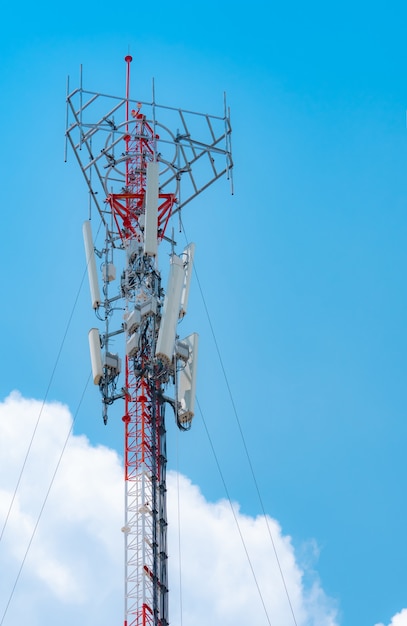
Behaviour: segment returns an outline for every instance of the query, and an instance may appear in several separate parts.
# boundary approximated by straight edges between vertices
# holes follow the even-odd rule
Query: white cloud
[[[277,624],[291,626],[294,622],[270,539],[269,530],[273,538],[298,626],[337,626],[335,603],[325,595],[311,562],[300,568],[290,538],[284,535],[277,521],[261,516],[254,518],[242,514],[234,503],[234,516],[228,501],[207,502],[198,488],[184,476],[171,472],[168,476],[168,501],[170,562],[170,622],[180,624],[180,577],[182,582],[182,617],[187,626],[201,626],[211,623],[228,626]],[[15,624],[29,613],[31,625],[55,622],[62,626],[77,622],[103,626],[117,622],[122,617],[123,539],[120,529],[123,524],[123,483],[120,457],[113,451],[103,446],[94,447],[84,436],[70,436],[52,488],[3,625]],[[1,544],[0,559],[2,582],[0,593],[0,622],[40,511],[41,506],[72,423],[71,415],[66,407],[57,403],[42,404],[13,393],[0,404],[0,524],[3,524],[38,415],[42,411],[37,433]],[[316,547],[310,542],[307,553],[317,555]],[[394,622],[390,626],[405,626],[406,622]],[[180,512],[180,528],[178,532],[178,508]]]
[[[122,475],[119,456],[105,447],[93,447],[84,436],[71,436],[65,451],[8,611],[4,626],[17,623],[17,618],[29,608],[31,624],[51,623],[52,615],[59,614],[57,622],[62,625],[88,617],[91,624],[112,622],[121,614],[120,585],[122,578],[122,536],[120,531],[122,512]],[[13,392],[0,406],[0,523],[2,527],[7,514],[18,477],[38,416],[42,412],[38,428],[1,544],[0,557],[0,568],[3,574],[0,592],[0,621],[38,518],[46,494],[72,423],[72,418],[67,408],[57,403],[43,405],[38,401],[25,399]]]
[[[299,625],[332,626],[336,624],[334,604],[325,595],[314,572],[308,572],[313,581],[308,589],[304,589],[303,572],[296,562],[294,552],[290,538],[282,534],[280,526],[275,520],[261,516],[254,518],[239,513],[238,504],[234,504],[235,516],[228,501],[207,503],[199,490],[187,478],[179,476],[180,509],[181,572],[183,585],[182,600],[184,619],[189,626],[200,626],[203,622],[200,612],[196,610],[197,606],[205,607],[205,619],[207,623],[228,625],[245,624],[268,624],[267,615],[270,622],[290,626],[294,623],[293,618],[269,534],[271,534],[284,576],[296,620]],[[177,520],[177,495],[168,502],[169,519]],[[171,602],[173,622],[180,623],[176,596]],[[175,492],[177,475],[169,473],[169,484],[171,491]],[[179,580],[179,563],[172,566],[172,580]],[[175,549],[178,539],[171,529],[170,538]],[[178,524],[173,523],[170,528],[177,528]]]
[[[392,618],[390,623],[389,626],[407,626],[407,609],[405,608],[404,608]],[[384,624],[380,623],[381,624],[377,624],[374,626],[384,626]]]

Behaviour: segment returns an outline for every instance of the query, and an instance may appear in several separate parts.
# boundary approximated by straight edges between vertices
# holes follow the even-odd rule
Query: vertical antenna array
[[[92,306],[104,329],[93,328],[88,332],[93,378],[101,393],[103,421],[107,423],[109,406],[118,400],[124,402],[124,440],[125,518],[123,529],[125,545],[125,583],[124,626],[168,626],[168,611],[166,483],[166,444],[165,407],[168,403],[173,409],[177,425],[182,430],[189,430],[194,414],[198,336],[195,332],[181,341],[177,333],[178,322],[186,314],[195,244],[189,244],[180,254],[176,253],[176,240],[167,234],[172,217],[220,177],[226,175],[232,185],[231,129],[229,112],[225,102],[223,116],[214,116],[160,105],[156,103],[132,100],[130,94],[130,67],[132,59],[128,54],[126,58],[126,89],[124,98],[88,91],[83,88],[81,70],[80,87],[67,94],[67,121],[66,138],[76,157],[88,187],[92,207],[96,209],[104,226],[105,238],[102,250],[94,247],[91,221],[84,222],[83,232]],[[170,248],[170,265],[167,289],[162,288],[158,262],[158,247],[164,241]],[[123,350],[119,353],[113,349],[118,335],[122,335]],[[96,271],[99,259],[100,280]]]

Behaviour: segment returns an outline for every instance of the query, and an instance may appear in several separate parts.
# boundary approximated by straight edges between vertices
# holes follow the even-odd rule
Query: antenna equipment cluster
[[[156,104],[154,94],[151,103],[130,98],[130,72],[131,56],[126,56],[126,97],[118,97],[85,90],[82,85],[82,74],[79,88],[67,93],[67,118],[66,141],[75,154],[89,190],[92,211],[96,207],[104,228],[103,249],[95,249],[91,219],[84,221],[83,232],[92,306],[102,328],[96,327],[88,331],[93,380],[101,392],[103,421],[107,423],[109,406],[118,400],[124,401],[124,432],[125,519],[123,529],[125,544],[125,585],[124,626],[168,626],[168,612],[166,486],[166,431],[164,409],[167,403],[173,408],[178,427],[182,430],[190,429],[194,413],[198,335],[194,333],[182,339],[177,335],[178,322],[186,315],[195,248],[191,242],[179,254],[169,226],[176,214],[179,222],[182,208],[223,175],[228,177],[233,193],[230,114],[225,101],[223,116],[208,115]],[[158,245],[164,241],[169,247],[170,264],[166,291],[162,288],[158,262]],[[118,352],[115,348],[118,335],[122,336],[122,349]]]

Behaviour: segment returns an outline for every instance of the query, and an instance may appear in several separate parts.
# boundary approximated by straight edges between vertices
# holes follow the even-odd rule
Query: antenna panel
[[[92,305],[94,309],[98,308],[101,302],[100,292],[97,275],[93,241],[90,221],[86,220],[83,224],[83,234],[85,249],[88,274]]]
[[[196,377],[197,363],[198,341],[199,337],[197,333],[193,333],[179,343],[189,345],[189,358],[184,368],[180,370],[179,374],[178,389],[178,393],[179,409],[178,418],[181,423],[190,423],[194,415],[194,411],[196,390]]]
[[[126,352],[129,358],[135,356],[138,350],[139,346],[140,336],[138,332],[134,332],[126,342]]]
[[[159,166],[158,162],[148,162],[146,169],[146,195],[145,212],[144,235],[144,253],[150,256],[157,256],[158,240],[158,208],[159,186]]]
[[[156,347],[156,357],[164,361],[167,365],[171,364],[174,351],[176,332],[176,328],[179,317],[181,294],[184,281],[185,272],[183,262],[181,258],[174,254],[171,258],[171,263],[167,290],[164,302],[163,311]]]
[[[104,263],[102,269],[103,280],[109,282],[114,281],[116,278],[116,268],[114,264],[110,263]]]
[[[185,275],[181,298],[181,303],[179,317],[182,318],[186,315],[187,311],[188,302],[190,285],[193,269],[193,262],[195,251],[195,243],[190,243],[184,250],[183,255],[185,262]]]
[[[89,332],[88,337],[90,350],[91,362],[93,381],[95,385],[98,385],[102,378],[103,374],[102,355],[101,356],[100,337],[99,332],[97,328],[92,328]]]
[[[141,312],[139,307],[135,307],[131,312],[129,312],[124,315],[125,323],[128,335],[133,334],[137,330],[140,325],[141,321]]]

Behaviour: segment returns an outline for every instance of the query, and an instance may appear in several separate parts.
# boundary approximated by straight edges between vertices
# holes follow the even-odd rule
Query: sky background
[[[14,625],[30,609],[34,624],[68,619],[104,626],[122,618],[121,475],[122,425],[119,405],[104,427],[98,390],[87,382],[90,369],[87,334],[96,321],[90,306],[81,229],[89,211],[86,186],[72,152],[64,164],[65,99],[68,74],[71,88],[79,86],[79,66],[83,64],[85,88],[124,96],[126,53],[132,53],[132,97],[149,101],[153,76],[158,103],[221,115],[225,90],[232,115],[235,195],[230,195],[227,181],[222,179],[183,211],[187,237],[196,243],[196,273],[184,332],[200,332],[198,391],[199,408],[190,433],[180,434],[168,416],[169,512],[177,525],[177,497],[182,498],[183,624],[268,624],[236,527],[242,529],[261,585],[271,624],[294,624],[267,530],[271,527],[300,626],[405,626],[407,622],[406,388],[407,358],[406,310],[407,160],[406,8],[403,2],[285,3],[158,3],[142,6],[113,6],[104,2],[56,4],[23,2],[3,7],[0,28],[2,243],[0,247],[3,304],[0,315],[3,361],[0,388],[0,520],[3,524],[35,424],[40,424],[0,547],[0,623]],[[75,423],[10,605],[6,608],[24,554],[71,424],[73,415]],[[173,535],[171,623],[180,623],[176,529]]]

